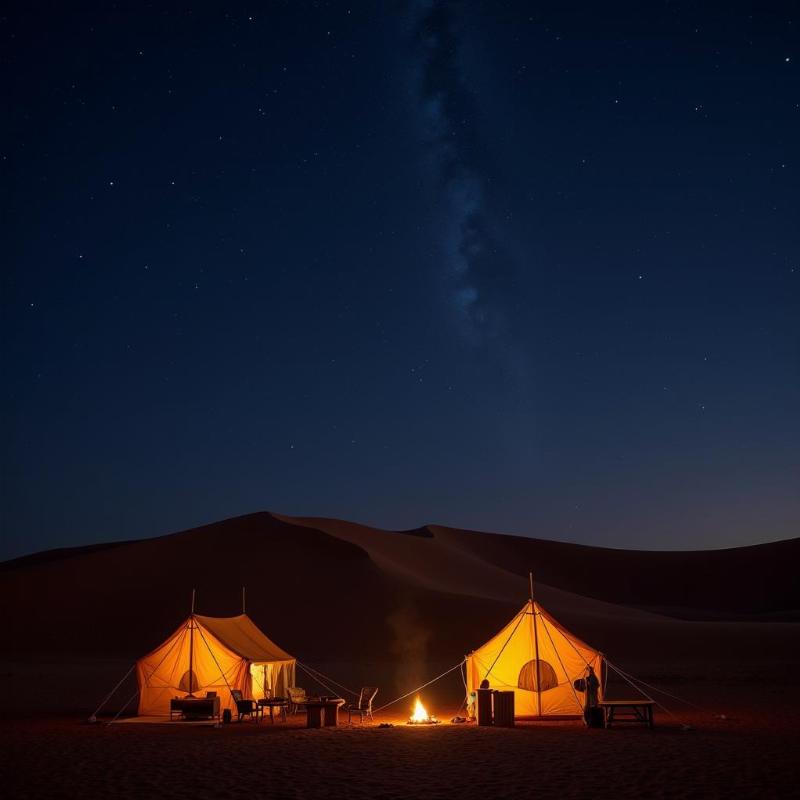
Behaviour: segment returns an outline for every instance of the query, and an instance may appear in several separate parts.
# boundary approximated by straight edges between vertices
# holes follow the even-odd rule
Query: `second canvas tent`
[[[466,657],[467,687],[468,695],[477,690],[485,678],[493,689],[515,692],[515,717],[573,716],[583,714],[584,694],[574,688],[574,682],[586,675],[588,666],[592,666],[602,685],[604,678],[603,655],[577,638],[563,627],[534,600],[529,600],[519,613],[491,639]]]

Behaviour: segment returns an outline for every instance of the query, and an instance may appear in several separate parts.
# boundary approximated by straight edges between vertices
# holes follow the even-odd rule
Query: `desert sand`
[[[221,797],[239,795],[289,797],[785,797],[797,792],[792,783],[797,745],[800,587],[794,578],[800,540],[730,550],[678,553],[621,551],[428,526],[411,532],[389,532],[336,520],[291,518],[261,513],[153,539],[37,554],[0,565],[0,606],[3,610],[2,671],[2,786],[14,797]],[[444,724],[419,730],[405,725],[410,699],[389,707],[375,717],[395,727],[358,726],[309,732],[298,717],[287,724],[245,723],[215,727],[85,723],[86,717],[136,658],[153,648],[188,615],[192,587],[197,589],[197,612],[223,616],[241,612],[241,585],[247,586],[247,612],[280,646],[353,689],[363,684],[380,685],[377,707],[452,666],[504,624],[526,601],[528,569],[535,572],[537,599],[572,631],[628,671],[696,705],[689,706],[659,695],[671,713],[656,709],[656,729],[587,730],[577,721],[524,723],[507,730],[447,724],[464,700],[458,671],[422,692],[424,701]],[[136,691],[129,680],[107,707],[112,714]],[[617,681],[608,694],[629,695],[632,690]],[[319,688],[305,675],[297,681],[313,692]]]

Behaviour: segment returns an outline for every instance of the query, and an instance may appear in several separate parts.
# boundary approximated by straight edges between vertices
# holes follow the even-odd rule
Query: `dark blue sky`
[[[16,5],[1,19],[5,86],[1,150],[3,239],[2,558],[49,547],[151,535],[255,510],[337,516],[400,529],[431,522],[621,547],[670,548],[729,546],[795,536],[800,528],[800,199],[800,10],[796,4],[279,3]]]

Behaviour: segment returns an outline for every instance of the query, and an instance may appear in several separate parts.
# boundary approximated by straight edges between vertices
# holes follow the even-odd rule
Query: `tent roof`
[[[602,653],[584,642],[568,630],[551,615],[536,601],[528,600],[518,613],[488,641],[468,654],[471,655],[499,641],[503,642],[500,652],[504,650],[511,637],[519,626],[520,616],[536,614],[556,629],[575,646],[586,650],[599,656],[603,656]],[[526,629],[521,635],[528,636],[528,632]]]
[[[195,620],[234,653],[253,662],[292,662],[296,659],[269,639],[245,613],[234,617],[214,617],[195,615]]]

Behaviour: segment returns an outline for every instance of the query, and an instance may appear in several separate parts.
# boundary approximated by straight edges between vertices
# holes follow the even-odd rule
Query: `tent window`
[[[191,685],[192,691],[196,691],[198,688],[198,682],[196,673],[194,671],[186,670],[180,680],[178,688],[182,691],[189,693],[190,689],[190,674],[191,676]]]
[[[518,688],[526,690],[533,691],[537,690],[536,682],[537,678],[537,662],[535,659],[526,663],[520,671],[518,679]],[[543,692],[554,688],[558,686],[558,681],[553,667],[546,661],[538,660],[539,667],[538,673],[541,679],[541,691]]]

